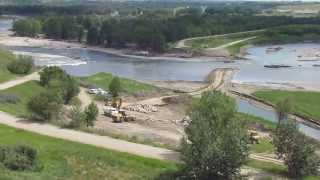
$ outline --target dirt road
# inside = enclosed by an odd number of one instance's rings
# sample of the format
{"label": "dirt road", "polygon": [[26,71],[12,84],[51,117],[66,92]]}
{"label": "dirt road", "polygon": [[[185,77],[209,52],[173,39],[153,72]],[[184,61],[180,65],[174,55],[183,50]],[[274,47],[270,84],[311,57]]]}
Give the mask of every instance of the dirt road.
{"label": "dirt road", "polygon": [[35,72],[31,74],[26,76],[16,78],[16,79],[0,84],[0,90],[4,90],[15,86],[21,84],[22,84],[29,81],[35,80],[39,80],[40,78],[39,74],[37,73],[39,72]]}

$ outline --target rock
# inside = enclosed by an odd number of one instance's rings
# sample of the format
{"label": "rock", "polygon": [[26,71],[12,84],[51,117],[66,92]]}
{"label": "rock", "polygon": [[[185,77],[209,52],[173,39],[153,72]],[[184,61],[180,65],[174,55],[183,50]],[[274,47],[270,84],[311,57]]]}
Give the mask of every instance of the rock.
{"label": "rock", "polygon": [[133,105],[129,105],[123,108],[125,109],[125,110],[138,112],[142,113],[146,113],[147,115],[147,113],[156,112],[159,110],[154,106],[146,104],[131,104]]}

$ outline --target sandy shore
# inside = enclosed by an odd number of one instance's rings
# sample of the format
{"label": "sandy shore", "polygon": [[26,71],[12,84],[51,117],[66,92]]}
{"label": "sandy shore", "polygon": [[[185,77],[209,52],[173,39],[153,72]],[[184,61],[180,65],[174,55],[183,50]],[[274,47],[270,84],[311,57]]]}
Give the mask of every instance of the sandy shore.
{"label": "sandy shore", "polygon": [[39,47],[51,49],[86,49],[94,51],[104,52],[113,55],[124,57],[140,59],[153,60],[162,60],[185,61],[193,61],[197,62],[202,61],[224,61],[228,60],[228,59],[221,57],[200,57],[184,58],[180,57],[160,56],[142,56],[127,54],[126,49],[123,50],[111,48],[105,48],[97,46],[93,46],[85,44],[81,44],[76,42],[61,41],[43,38],[38,38],[20,37],[12,36],[4,34],[0,36],[0,45],[7,46],[16,46],[35,47]]}

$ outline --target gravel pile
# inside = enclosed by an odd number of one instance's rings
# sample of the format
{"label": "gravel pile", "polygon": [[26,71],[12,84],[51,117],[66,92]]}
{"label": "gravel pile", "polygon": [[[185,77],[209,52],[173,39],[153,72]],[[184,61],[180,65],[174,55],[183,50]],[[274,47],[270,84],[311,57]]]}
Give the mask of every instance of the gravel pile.
{"label": "gravel pile", "polygon": [[125,110],[138,112],[145,113],[156,112],[159,110],[154,106],[146,104],[132,104],[134,105],[129,105],[123,108],[125,109]]}

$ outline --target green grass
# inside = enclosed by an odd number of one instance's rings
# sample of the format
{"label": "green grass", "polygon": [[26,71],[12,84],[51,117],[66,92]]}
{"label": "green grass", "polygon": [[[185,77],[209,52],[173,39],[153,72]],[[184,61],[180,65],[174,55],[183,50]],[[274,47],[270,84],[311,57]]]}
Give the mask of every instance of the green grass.
{"label": "green grass", "polygon": [[7,64],[14,59],[15,59],[15,56],[9,52],[5,50],[1,49],[0,50],[0,83],[7,81],[16,77],[17,76],[11,73],[7,70]]}
{"label": "green grass", "polygon": [[156,179],[159,175],[168,171],[172,172],[177,170],[178,166],[174,163],[150,159],[123,153],[103,149],[88,145],[80,144],[68,141],[48,137],[12,128],[0,124],[0,144],[5,145],[20,143],[22,143],[30,145],[37,149],[39,156],[39,161],[43,168],[41,171],[27,172],[16,172],[7,170],[0,166],[0,179],[21,180],[19,179],[30,180],[53,180],[63,179],[76,180],[99,179],[126,180],[131,179],[135,180],[146,179]]}
{"label": "green grass", "polygon": [[248,160],[246,164],[247,166],[262,170],[268,172],[275,174],[277,174],[283,176],[287,176],[287,169],[284,165],[280,165],[268,162],[265,162],[251,159],[249,160]]}
{"label": "green grass", "polygon": [[[147,93],[155,90],[157,89],[153,86],[145,83],[142,83],[137,81],[124,78],[120,78],[121,81],[122,91],[129,94],[142,93]],[[108,73],[100,73],[87,77],[81,79],[87,84],[94,85],[104,89],[108,91],[109,87],[109,85],[114,76],[112,74]]]}
{"label": "green grass", "polygon": [[314,118],[320,120],[320,92],[302,91],[293,91],[273,90],[262,90],[264,91],[259,91],[254,93],[253,95],[275,104],[281,100],[282,99],[286,98],[290,98],[293,102],[294,108],[294,112],[298,113],[299,114]]}
{"label": "green grass", "polygon": [[238,117],[247,127],[254,126],[257,124],[263,125],[263,126],[266,130],[271,131],[275,129],[277,125],[276,123],[269,121],[260,117],[258,117],[251,115],[243,113],[239,113],[238,111],[237,115]]}
{"label": "green grass", "polygon": [[273,153],[274,151],[274,146],[271,142],[271,139],[269,138],[262,138],[260,139],[259,140],[259,144],[255,144],[250,147],[250,150],[255,153]]}
{"label": "green grass", "polygon": [[37,81],[30,81],[25,83],[24,83],[14,87],[1,91],[0,92],[8,93],[17,95],[20,99],[20,102],[16,104],[8,103],[0,103],[0,111],[2,111],[18,116],[26,116],[28,115],[27,104],[32,96],[41,92],[45,90],[44,89]]}
{"label": "green grass", "polygon": [[[200,38],[186,41],[186,45],[191,47],[193,49],[198,49],[213,48],[218,47],[225,44],[235,41],[241,40],[249,37],[254,36],[259,34],[259,32],[248,32],[250,33],[234,34],[229,35],[214,37]],[[241,43],[240,43],[238,44],[243,44]],[[233,49],[235,49],[234,47]]]}

